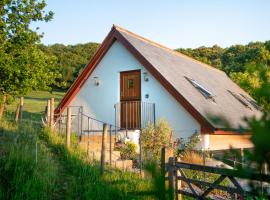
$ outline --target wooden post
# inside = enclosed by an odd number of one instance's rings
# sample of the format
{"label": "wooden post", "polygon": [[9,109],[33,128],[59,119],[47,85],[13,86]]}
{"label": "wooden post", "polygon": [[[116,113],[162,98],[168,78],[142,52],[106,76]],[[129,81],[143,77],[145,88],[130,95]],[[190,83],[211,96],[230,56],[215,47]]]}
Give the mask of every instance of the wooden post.
{"label": "wooden post", "polygon": [[244,149],[242,148],[240,149],[241,161],[241,166],[242,168],[245,161],[244,160]]}
{"label": "wooden post", "polygon": [[54,127],[54,98],[51,98],[50,105],[50,127],[52,131]]}
{"label": "wooden post", "polygon": [[162,147],[161,156],[161,168],[162,184],[162,189],[163,191],[161,192],[162,196],[161,199],[166,199],[166,186],[165,182],[166,168],[166,160],[165,162],[166,154],[166,148],[164,147]]}
{"label": "wooden post", "polygon": [[15,117],[15,122],[17,123],[19,120],[20,104],[18,104],[17,107]]}
{"label": "wooden post", "polygon": [[23,110],[24,98],[22,95],[20,98],[20,104],[19,117],[19,123],[21,124],[22,123],[23,115]]}
{"label": "wooden post", "polygon": [[106,155],[106,150],[107,134],[107,125],[105,122],[103,125],[102,141],[101,157],[101,161],[100,170],[101,176],[104,172],[105,165]]}
{"label": "wooden post", "polygon": [[110,144],[110,168],[112,165],[112,125],[110,125],[110,138],[109,136]]}
{"label": "wooden post", "polygon": [[[174,175],[175,189],[175,199],[178,200],[178,177],[177,179],[178,175],[178,171],[176,167],[176,165],[174,165]],[[177,157],[175,157],[175,164],[177,161]]]}
{"label": "wooden post", "polygon": [[2,100],[2,103],[0,103],[0,121],[2,119],[4,112],[5,105],[6,103],[7,97],[4,93]]}
{"label": "wooden post", "polygon": [[[176,163],[174,169],[175,177],[175,181],[174,179],[175,183],[175,196],[176,200],[182,200],[182,194],[177,192],[179,191],[177,190],[181,189],[182,183],[180,179],[179,181],[177,177],[182,174],[178,171],[180,170],[177,170],[176,165]],[[175,157],[175,163],[178,162],[180,162],[180,158],[179,157]]]}
{"label": "wooden post", "polygon": [[139,142],[139,158],[140,172],[140,176],[142,176],[142,150],[141,137],[142,131],[140,131]]}
{"label": "wooden post", "polygon": [[47,120],[47,127],[50,127],[50,104],[51,106],[50,100],[47,100],[47,114],[46,112]]}
{"label": "wooden post", "polygon": [[70,146],[71,129],[71,117],[72,111],[70,107],[67,107],[67,112],[66,127],[66,145],[68,149]]}
{"label": "wooden post", "polygon": [[266,162],[264,162],[263,167],[263,174],[267,174],[266,175],[268,174],[268,166]]}
{"label": "wooden post", "polygon": [[169,171],[168,175],[169,173],[169,198],[170,200],[174,200],[175,189],[174,186],[175,185],[174,180],[175,176],[174,178],[174,159],[175,158],[171,157],[169,159],[168,173]]}

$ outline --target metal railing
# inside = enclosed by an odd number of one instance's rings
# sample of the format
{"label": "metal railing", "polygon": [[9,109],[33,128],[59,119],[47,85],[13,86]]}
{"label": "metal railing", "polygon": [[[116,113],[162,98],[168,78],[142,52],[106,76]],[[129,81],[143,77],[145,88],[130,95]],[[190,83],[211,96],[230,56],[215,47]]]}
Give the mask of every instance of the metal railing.
{"label": "metal railing", "polygon": [[119,102],[114,105],[115,111],[115,126],[119,127],[122,129],[140,129],[144,128],[147,124],[155,124],[155,105],[156,104],[152,103],[137,101],[122,101],[120,102]]}

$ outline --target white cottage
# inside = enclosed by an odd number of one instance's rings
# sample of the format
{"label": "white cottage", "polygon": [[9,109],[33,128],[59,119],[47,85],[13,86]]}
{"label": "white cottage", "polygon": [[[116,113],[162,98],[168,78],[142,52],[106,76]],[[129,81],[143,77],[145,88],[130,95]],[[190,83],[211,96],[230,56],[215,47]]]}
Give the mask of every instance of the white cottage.
{"label": "white cottage", "polygon": [[[231,146],[239,148],[250,148],[249,135],[239,134],[239,126],[243,124],[243,117],[259,116],[260,112],[254,100],[243,90],[232,81],[225,73],[221,71],[147,39],[137,35],[117,26],[113,26],[111,30],[92,59],[85,67],[66,94],[55,111],[57,114],[65,112],[68,106],[79,108],[81,113],[104,122],[115,125],[121,129],[138,132],[148,123],[154,123],[160,118],[168,120],[174,131],[174,137],[187,138],[196,132],[202,135],[202,148],[212,150],[227,149]],[[230,125],[230,129],[220,124],[210,116],[222,116]],[[83,130],[90,124],[86,121],[77,120],[81,127],[80,134],[84,134]]]}

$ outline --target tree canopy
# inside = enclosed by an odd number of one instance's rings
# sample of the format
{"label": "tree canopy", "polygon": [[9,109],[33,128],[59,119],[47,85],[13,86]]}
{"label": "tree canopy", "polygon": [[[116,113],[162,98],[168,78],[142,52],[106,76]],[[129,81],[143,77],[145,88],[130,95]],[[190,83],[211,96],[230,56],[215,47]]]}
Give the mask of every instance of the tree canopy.
{"label": "tree canopy", "polygon": [[54,84],[54,86],[66,89],[72,84],[77,77],[80,72],[86,64],[87,64],[94,54],[99,46],[99,44],[97,43],[93,43],[89,42],[91,43],[72,45],[68,45],[66,46],[62,44],[56,44],[47,46],[43,45],[39,45],[39,49],[40,49],[47,55],[51,56],[56,57],[57,61],[54,65],[53,67],[59,71],[62,75],[62,77],[58,79],[57,80]]}
{"label": "tree canopy", "polygon": [[51,20],[53,16],[53,12],[45,12],[44,9],[46,5],[45,1],[31,0],[32,1],[20,0],[2,0],[0,3],[0,79],[0,117],[3,111],[3,105],[8,98],[20,94],[24,94],[34,89],[46,88],[54,82],[59,75],[56,70],[52,68],[55,58],[49,56],[39,49],[37,45],[40,41],[41,36],[37,31],[30,28],[30,23],[40,21],[47,22]]}
{"label": "tree canopy", "polygon": [[24,94],[33,89],[45,88],[55,81],[54,79],[59,76],[51,66],[56,59],[47,55],[36,46],[38,44],[42,35],[37,32],[37,30],[33,30],[29,27],[32,22],[41,21],[47,22],[52,19],[53,13],[43,11],[46,5],[45,1],[41,1],[33,0],[29,1],[19,0],[5,0],[0,2],[0,69],[1,73],[0,78],[0,95],[12,95]]}

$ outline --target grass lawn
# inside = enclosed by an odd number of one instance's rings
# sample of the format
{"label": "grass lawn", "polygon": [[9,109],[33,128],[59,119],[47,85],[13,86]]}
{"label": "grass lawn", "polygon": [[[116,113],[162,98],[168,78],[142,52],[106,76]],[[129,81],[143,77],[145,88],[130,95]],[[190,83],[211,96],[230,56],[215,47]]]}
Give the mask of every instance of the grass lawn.
{"label": "grass lawn", "polygon": [[[24,111],[31,113],[40,113],[44,111],[47,104],[47,100],[53,97],[55,100],[55,105],[56,107],[63,97],[65,93],[66,92],[60,91],[55,91],[52,93],[51,93],[47,91],[34,91],[24,97]],[[6,107],[8,111],[15,111],[19,102],[19,98],[16,98],[14,102]]]}
{"label": "grass lawn", "polygon": [[[53,97],[55,100],[55,107],[56,107],[63,97],[65,93],[64,91],[54,91],[51,93],[47,91],[34,91],[24,96],[23,120],[24,119],[28,119],[33,121],[37,121],[41,120],[41,113],[45,111],[45,108],[47,104],[47,100]],[[6,118],[11,121],[15,118],[15,112],[19,103],[19,96],[18,98],[17,98],[10,104],[6,106]]]}

